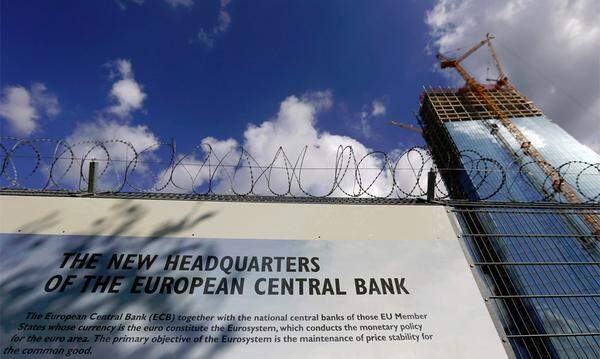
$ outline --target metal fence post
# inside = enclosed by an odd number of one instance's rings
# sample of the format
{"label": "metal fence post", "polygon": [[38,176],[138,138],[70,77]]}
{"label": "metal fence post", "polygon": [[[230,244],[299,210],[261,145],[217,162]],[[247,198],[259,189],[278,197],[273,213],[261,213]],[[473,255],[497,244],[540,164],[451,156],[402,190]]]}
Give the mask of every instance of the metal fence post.
{"label": "metal fence post", "polygon": [[435,198],[435,194],[436,172],[433,168],[431,168],[428,173],[427,192],[427,201],[433,201]]}
{"label": "metal fence post", "polygon": [[95,176],[96,162],[92,160],[89,164],[88,177],[88,181],[87,192],[90,193],[94,193],[95,191]]}

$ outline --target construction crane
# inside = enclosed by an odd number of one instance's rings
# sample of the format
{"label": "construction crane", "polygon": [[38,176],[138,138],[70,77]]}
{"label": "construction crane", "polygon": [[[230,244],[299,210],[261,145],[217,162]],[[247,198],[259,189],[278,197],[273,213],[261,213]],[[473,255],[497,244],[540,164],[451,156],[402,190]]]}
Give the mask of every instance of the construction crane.
{"label": "construction crane", "polygon": [[[461,64],[463,61],[484,45],[487,44],[499,75],[494,87],[499,90],[504,88],[515,89],[512,85],[505,74],[494,47],[491,41],[494,37],[488,33],[484,39],[456,58],[452,59],[448,58],[441,54],[437,55],[442,69],[449,68],[454,68],[465,81],[465,89],[473,92],[474,94],[513,136],[518,142],[524,154],[532,159],[552,181],[552,187],[555,192],[562,193],[569,203],[578,204],[583,202],[579,196],[578,192],[568,183],[562,177],[555,168],[548,163],[541,154],[526,137],[512,122],[508,116],[504,114],[498,105],[490,95],[484,86],[477,82],[477,80],[467,72]],[[593,235],[600,241],[600,221],[597,216],[588,213],[581,215],[590,228]]]}
{"label": "construction crane", "polygon": [[423,133],[422,129],[418,127],[408,124],[401,123],[397,121],[391,120],[392,121],[388,121],[388,124],[396,126],[410,131],[418,133],[422,135]]}

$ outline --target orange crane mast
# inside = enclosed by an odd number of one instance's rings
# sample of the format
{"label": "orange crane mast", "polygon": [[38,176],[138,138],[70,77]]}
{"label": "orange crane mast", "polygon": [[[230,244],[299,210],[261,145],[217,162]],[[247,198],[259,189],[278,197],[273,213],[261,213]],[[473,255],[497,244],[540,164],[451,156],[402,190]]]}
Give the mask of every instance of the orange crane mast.
{"label": "orange crane mast", "polygon": [[[495,86],[497,89],[506,88],[514,88],[508,81],[491,41],[493,37],[487,34],[485,39],[480,42],[455,59],[450,59],[440,54],[437,55],[442,69],[447,68],[455,68],[456,70],[466,82],[465,87],[470,90],[485,104],[488,109],[513,136],[519,142],[524,154],[534,160],[542,170],[552,181],[553,190],[562,193],[569,203],[578,204],[583,202],[574,188],[562,178],[555,168],[546,161],[542,155],[531,143],[526,137],[512,122],[509,117],[504,114],[496,102],[489,96],[485,87],[476,81],[476,79],[467,72],[460,63],[484,45],[487,44],[497,69],[499,76]],[[600,239],[600,220],[595,215],[587,213],[581,215],[591,230],[593,235]]]}

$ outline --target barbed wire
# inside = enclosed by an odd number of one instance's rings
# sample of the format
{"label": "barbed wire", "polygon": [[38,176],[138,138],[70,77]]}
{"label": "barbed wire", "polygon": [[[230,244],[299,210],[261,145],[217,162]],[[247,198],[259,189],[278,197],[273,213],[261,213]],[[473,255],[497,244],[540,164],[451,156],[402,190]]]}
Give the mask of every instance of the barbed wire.
{"label": "barbed wire", "polygon": [[[220,152],[208,143],[202,143],[183,153],[178,152],[174,142],[159,142],[136,147],[133,143],[120,139],[72,142],[42,138],[25,139],[12,137],[0,137],[0,190],[13,189],[85,191],[89,186],[88,171],[91,161],[97,164],[94,181],[98,192],[188,193],[199,194],[227,194],[241,196],[263,195],[297,197],[346,197],[410,199],[427,197],[428,173],[435,166],[431,153],[423,147],[413,147],[403,152],[359,151],[350,146],[339,145],[331,159],[311,156],[311,147],[305,146],[292,152],[279,146],[269,158],[263,153],[258,157],[239,145]],[[434,199],[447,199],[460,191],[465,198],[483,200],[526,201],[563,201],[560,189],[552,181],[552,177],[544,172],[535,161],[504,163],[481,155],[477,150],[465,150],[458,153],[462,168],[436,168],[441,175],[436,177],[433,190]],[[600,203],[600,164],[581,161],[570,161],[553,167],[557,175],[571,184],[578,192],[583,201],[589,203]],[[323,156],[317,147],[317,156]]]}

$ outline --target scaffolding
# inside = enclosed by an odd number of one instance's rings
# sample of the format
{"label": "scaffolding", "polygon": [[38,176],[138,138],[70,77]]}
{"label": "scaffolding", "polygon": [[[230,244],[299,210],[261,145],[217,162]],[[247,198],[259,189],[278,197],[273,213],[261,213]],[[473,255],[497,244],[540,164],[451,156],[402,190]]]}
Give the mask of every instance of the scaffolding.
{"label": "scaffolding", "polygon": [[[446,88],[440,88],[436,89],[431,87],[425,90],[422,102],[422,109],[426,114],[428,118],[435,117],[441,122],[483,120],[494,119],[496,117],[488,108],[482,100],[471,91]],[[504,113],[510,117],[534,117],[543,115],[541,111],[526,97],[515,89],[511,87],[499,89],[493,88],[487,88],[486,92]]]}

